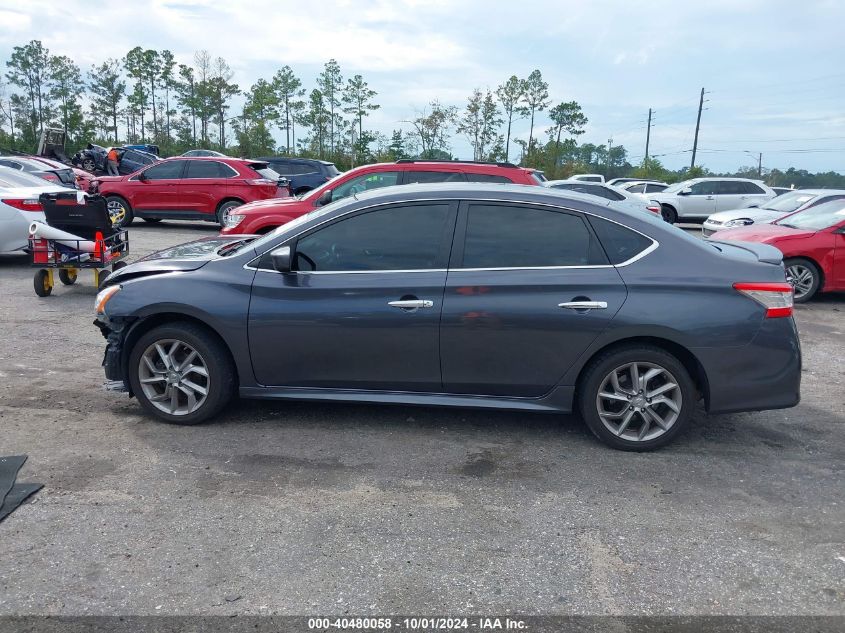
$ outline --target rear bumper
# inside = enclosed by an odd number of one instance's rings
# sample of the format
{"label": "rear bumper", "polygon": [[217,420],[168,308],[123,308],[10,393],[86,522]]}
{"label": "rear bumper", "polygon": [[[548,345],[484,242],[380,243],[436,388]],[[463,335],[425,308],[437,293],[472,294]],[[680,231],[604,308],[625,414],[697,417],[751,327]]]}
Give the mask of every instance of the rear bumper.
{"label": "rear bumper", "polygon": [[695,348],[691,350],[702,364],[708,380],[708,393],[707,408],[710,413],[726,413],[795,407],[800,402],[800,390],[802,359],[797,329],[792,318],[764,319],[760,330],[751,343],[743,348]]}

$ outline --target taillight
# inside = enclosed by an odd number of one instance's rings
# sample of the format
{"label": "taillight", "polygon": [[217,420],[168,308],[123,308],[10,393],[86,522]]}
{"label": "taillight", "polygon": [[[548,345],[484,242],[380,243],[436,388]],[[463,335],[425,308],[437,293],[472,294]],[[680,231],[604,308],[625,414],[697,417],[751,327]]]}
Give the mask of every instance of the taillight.
{"label": "taillight", "polygon": [[660,206],[650,205],[646,207],[648,211],[659,214],[661,210]]}
{"label": "taillight", "polygon": [[787,317],[793,315],[793,287],[788,283],[750,283],[740,282],[732,285],[736,290],[763,305],[766,309],[766,318]]}
{"label": "taillight", "polygon": [[276,181],[270,179],[264,178],[258,178],[256,179],[247,179],[246,182],[252,185],[259,185],[263,186],[270,185],[276,185]]}
{"label": "taillight", "polygon": [[43,211],[42,205],[39,203],[38,199],[2,199],[0,202],[22,211],[37,212]]}

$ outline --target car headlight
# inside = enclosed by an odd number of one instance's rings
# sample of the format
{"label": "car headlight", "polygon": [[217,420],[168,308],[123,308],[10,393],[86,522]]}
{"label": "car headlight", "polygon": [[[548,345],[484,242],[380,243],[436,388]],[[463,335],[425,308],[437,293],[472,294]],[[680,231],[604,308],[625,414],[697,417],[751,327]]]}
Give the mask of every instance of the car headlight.
{"label": "car headlight", "polygon": [[232,228],[238,225],[243,221],[246,216],[242,214],[228,214],[224,220],[224,224],[226,228]]}
{"label": "car headlight", "polygon": [[738,218],[740,219],[735,219],[727,221],[724,225],[726,227],[731,227],[746,226],[754,223],[752,219],[746,218]]}
{"label": "car headlight", "polygon": [[109,286],[98,293],[95,300],[95,306],[97,316],[104,314],[106,305],[109,301],[122,287],[119,283],[118,285]]}

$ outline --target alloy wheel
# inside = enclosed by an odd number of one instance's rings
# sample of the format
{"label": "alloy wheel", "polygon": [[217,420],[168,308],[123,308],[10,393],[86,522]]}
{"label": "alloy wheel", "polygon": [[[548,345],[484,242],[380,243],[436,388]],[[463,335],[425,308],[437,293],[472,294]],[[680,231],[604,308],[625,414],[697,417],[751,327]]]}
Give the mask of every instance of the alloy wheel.
{"label": "alloy wheel", "polygon": [[109,200],[107,204],[107,209],[112,223],[114,227],[120,226],[126,217],[126,208],[122,203],[116,200]]}
{"label": "alloy wheel", "polygon": [[794,288],[794,300],[800,300],[812,291],[815,282],[814,271],[804,264],[796,263],[789,266],[786,271],[788,280]]}
{"label": "alloy wheel", "polygon": [[596,399],[597,412],[604,426],[617,437],[633,442],[644,442],[656,439],[667,432],[679,418],[684,403],[678,380],[665,368],[653,363],[643,362],[632,362],[615,368],[602,380]]}
{"label": "alloy wheel", "polygon": [[172,339],[164,339],[152,343],[141,356],[138,369],[138,378],[143,392],[152,405],[161,411],[173,416],[188,415],[198,410],[205,402],[209,393],[209,376],[206,362],[195,349],[183,341]]}

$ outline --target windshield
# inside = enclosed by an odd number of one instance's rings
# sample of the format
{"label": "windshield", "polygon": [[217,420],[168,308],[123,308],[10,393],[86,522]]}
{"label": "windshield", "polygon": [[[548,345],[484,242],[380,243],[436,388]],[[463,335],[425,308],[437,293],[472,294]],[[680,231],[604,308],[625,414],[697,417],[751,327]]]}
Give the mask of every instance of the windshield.
{"label": "windshield", "polygon": [[804,193],[795,192],[784,194],[766,203],[762,208],[764,209],[788,213],[796,210],[808,202],[816,197],[816,195]]}
{"label": "windshield", "polygon": [[774,223],[776,224],[792,228],[817,231],[832,227],[845,222],[845,200],[838,200],[825,203],[788,216]]}
{"label": "windshield", "polygon": [[693,181],[687,180],[671,185],[665,189],[664,189],[663,193],[675,193],[680,191],[689,186]]}
{"label": "windshield", "polygon": [[281,178],[280,174],[271,168],[266,166],[257,168],[253,166],[256,172],[260,174],[264,178],[275,181],[277,181]]}

